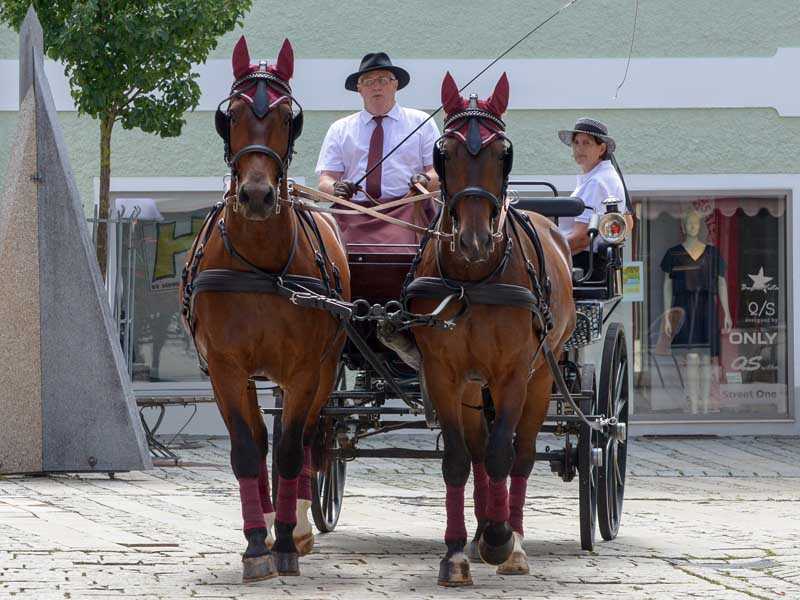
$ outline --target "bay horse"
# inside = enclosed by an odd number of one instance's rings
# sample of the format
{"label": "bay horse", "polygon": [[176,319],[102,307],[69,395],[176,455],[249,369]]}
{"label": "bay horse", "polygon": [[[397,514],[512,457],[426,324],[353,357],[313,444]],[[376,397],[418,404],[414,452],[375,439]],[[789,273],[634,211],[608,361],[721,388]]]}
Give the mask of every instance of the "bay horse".
{"label": "bay horse", "polygon": [[[299,573],[298,554],[309,551],[314,540],[307,514],[311,496],[311,442],[319,414],[333,387],[344,336],[339,322],[331,313],[314,306],[302,305],[297,294],[309,291],[349,302],[350,296],[349,267],[335,225],[327,215],[304,212],[287,200],[287,171],[302,124],[302,109],[294,116],[290,81],[294,70],[293,48],[286,39],[274,65],[252,64],[244,36],[235,45],[232,62],[234,80],[230,96],[220,103],[215,117],[217,130],[225,144],[225,158],[231,170],[231,184],[224,201],[211,211],[188,256],[180,292],[184,307],[184,324],[194,338],[201,364],[205,363],[221,415],[231,437],[231,466],[239,484],[246,549],[243,555],[243,578],[246,582]],[[277,451],[278,488],[276,508],[271,501],[267,463],[268,434],[257,401],[253,377],[267,378],[279,386],[283,397],[282,433]],[[270,549],[273,520],[277,535]]]}
{"label": "bay horse", "polygon": [[[507,208],[506,191],[514,151],[501,118],[507,107],[510,86],[504,73],[487,100],[463,99],[453,78],[447,72],[441,89],[445,118],[444,132],[434,150],[434,164],[440,177],[443,205],[436,226],[441,233],[452,233],[452,242],[429,239],[422,248],[413,282],[406,288],[405,295],[413,312],[430,312],[446,294],[459,293],[463,299],[449,312],[463,311],[453,331],[421,326],[412,330],[421,354],[423,383],[438,415],[444,444],[443,475],[446,486],[446,553],[440,564],[438,583],[444,586],[472,585],[466,549],[467,533],[464,518],[464,494],[472,463],[476,517],[479,523],[474,541],[481,558],[505,574],[529,572],[523,545],[522,511],[528,479],[535,461],[535,441],[547,413],[554,379],[539,349],[544,336],[557,357],[575,327],[575,307],[572,295],[571,258],[566,241],[548,218]],[[482,386],[495,414],[489,430]]]}

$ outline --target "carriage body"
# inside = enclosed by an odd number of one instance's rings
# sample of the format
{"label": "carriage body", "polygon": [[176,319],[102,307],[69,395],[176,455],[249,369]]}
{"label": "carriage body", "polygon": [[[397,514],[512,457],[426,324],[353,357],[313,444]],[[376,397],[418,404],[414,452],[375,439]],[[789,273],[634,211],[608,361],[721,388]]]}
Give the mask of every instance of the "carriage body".
{"label": "carriage body", "polygon": [[[613,244],[602,249],[602,269],[590,274],[575,270],[573,294],[578,315],[575,331],[566,344],[558,368],[570,394],[569,400],[554,385],[548,416],[541,431],[554,434],[563,441],[563,447],[536,452],[536,460],[548,462],[552,472],[568,483],[578,477],[581,544],[584,549],[593,549],[597,520],[604,539],[613,539],[618,532],[624,489],[625,453],[624,433],[627,425],[627,357],[624,332],[619,323],[603,326],[621,300],[621,246]],[[377,447],[361,448],[358,441],[384,432],[414,429],[437,429],[436,415],[417,372],[378,339],[376,323],[367,321],[354,324],[369,350],[348,340],[343,351],[339,379],[320,418],[319,442],[322,446],[322,468],[312,480],[312,511],[317,528],[325,533],[334,530],[342,507],[347,462],[357,458],[442,458],[441,449]],[[353,298],[366,300],[369,305],[381,305],[398,300],[417,247],[409,245],[408,252],[376,252],[374,247],[348,246],[348,260],[351,270]],[[624,424],[614,436],[591,429],[573,408],[573,402],[590,421],[615,413]],[[599,368],[584,361],[584,348],[603,339],[603,358]],[[490,395],[484,393],[484,411],[490,423],[493,415]],[[280,407],[263,410],[276,415],[274,426],[280,435]],[[523,208],[538,207],[544,215],[552,204],[535,202]],[[616,413],[620,403],[624,404],[622,413]]]}

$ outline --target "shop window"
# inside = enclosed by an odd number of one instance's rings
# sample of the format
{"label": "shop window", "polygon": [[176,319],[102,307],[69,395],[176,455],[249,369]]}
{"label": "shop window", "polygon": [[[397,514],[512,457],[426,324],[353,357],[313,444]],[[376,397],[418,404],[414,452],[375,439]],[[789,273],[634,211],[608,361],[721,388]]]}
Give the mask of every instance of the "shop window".
{"label": "shop window", "polygon": [[186,254],[203,224],[209,209],[206,197],[194,198],[187,194],[190,199],[169,199],[160,201],[150,198],[116,198],[117,217],[113,219],[110,279],[113,283],[112,311],[119,325],[122,346],[133,382],[196,382],[208,379],[199,370],[197,356],[193,342],[181,323],[181,302],[178,296],[178,289]]}
{"label": "shop window", "polygon": [[633,304],[635,369],[634,378],[634,413],[637,418],[650,420],[699,419],[775,419],[788,417],[787,339],[788,289],[785,196],[751,197],[635,198],[636,211],[640,216],[633,258],[643,264],[646,282],[643,302]]}

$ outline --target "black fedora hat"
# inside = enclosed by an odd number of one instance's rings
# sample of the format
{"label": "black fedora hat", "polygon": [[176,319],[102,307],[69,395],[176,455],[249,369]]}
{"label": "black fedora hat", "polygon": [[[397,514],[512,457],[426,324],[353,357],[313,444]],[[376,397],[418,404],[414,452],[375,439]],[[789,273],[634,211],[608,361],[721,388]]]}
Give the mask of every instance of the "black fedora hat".
{"label": "black fedora hat", "polygon": [[410,76],[408,72],[400,67],[394,66],[386,53],[381,52],[367,54],[363,57],[358,71],[349,75],[346,80],[345,84],[345,88],[350,91],[357,91],[358,78],[365,73],[376,70],[387,70],[392,72],[398,80],[398,90],[403,88],[410,82]]}

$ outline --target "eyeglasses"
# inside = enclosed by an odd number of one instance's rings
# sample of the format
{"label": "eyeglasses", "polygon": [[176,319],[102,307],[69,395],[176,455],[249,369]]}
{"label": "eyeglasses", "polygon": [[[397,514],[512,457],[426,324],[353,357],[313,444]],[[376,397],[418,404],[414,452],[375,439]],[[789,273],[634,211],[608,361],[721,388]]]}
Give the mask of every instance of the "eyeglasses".
{"label": "eyeglasses", "polygon": [[388,85],[392,81],[396,81],[396,77],[382,76],[377,77],[369,78],[360,80],[357,84],[361,87],[371,87],[376,84],[380,85],[382,87]]}

